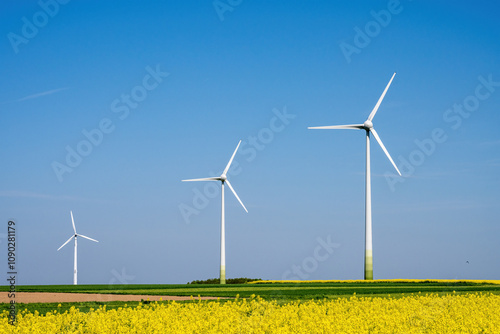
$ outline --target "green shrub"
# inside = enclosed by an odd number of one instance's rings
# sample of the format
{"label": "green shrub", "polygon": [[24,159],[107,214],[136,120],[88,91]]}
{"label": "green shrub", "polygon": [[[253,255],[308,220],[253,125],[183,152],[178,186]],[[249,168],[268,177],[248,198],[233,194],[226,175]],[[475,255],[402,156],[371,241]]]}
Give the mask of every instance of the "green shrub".
{"label": "green shrub", "polygon": [[[243,284],[254,281],[260,281],[263,279],[257,278],[258,279],[244,278],[228,278],[230,279],[226,279],[226,284]],[[213,279],[201,280],[197,280],[190,282],[186,283],[189,284],[220,284],[220,279],[218,278],[211,278]]]}

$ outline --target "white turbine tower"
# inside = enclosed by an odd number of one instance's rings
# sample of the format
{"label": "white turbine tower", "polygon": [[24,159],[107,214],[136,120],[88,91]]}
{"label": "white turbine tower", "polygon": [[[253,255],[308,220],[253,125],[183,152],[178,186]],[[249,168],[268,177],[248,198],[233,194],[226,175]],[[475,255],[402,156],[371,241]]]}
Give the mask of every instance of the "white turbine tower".
{"label": "white turbine tower", "polygon": [[374,128],[372,121],[384,97],[396,74],[394,73],[378,101],[368,118],[363,124],[344,125],[332,126],[310,127],[308,129],[360,129],[366,131],[366,181],[365,216],[365,272],[364,274],[365,280],[373,280],[373,266],[372,243],[372,223],[371,200],[371,186],[370,163],[370,133],[372,133],[374,137],[400,176],[400,172],[384,145]]}
{"label": "white turbine tower", "polygon": [[77,233],[73,217],[72,211],[70,211],[72,222],[73,227],[74,231],[74,235],[69,238],[63,245],[58,248],[58,251],[71,241],[74,237],[74,273],[73,284],[77,286],[77,237],[81,237],[95,242],[99,242],[96,240],[91,238]]}
{"label": "white turbine tower", "polygon": [[225,219],[224,196],[224,185],[227,184],[239,202],[248,214],[248,211],[238,196],[227,178],[227,173],[229,169],[237,151],[241,143],[241,139],[222,174],[218,177],[214,177],[195,179],[182,180],[183,182],[200,181],[221,181],[221,195],[222,199],[221,214],[221,235],[220,272],[220,284],[225,284],[226,281],[225,276]]}

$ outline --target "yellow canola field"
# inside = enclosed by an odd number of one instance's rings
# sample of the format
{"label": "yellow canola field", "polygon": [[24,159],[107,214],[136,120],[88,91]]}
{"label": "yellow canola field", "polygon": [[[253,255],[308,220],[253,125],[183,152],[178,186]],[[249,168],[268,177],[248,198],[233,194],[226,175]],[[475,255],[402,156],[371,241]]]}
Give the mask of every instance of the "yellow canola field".
{"label": "yellow canola field", "polygon": [[187,303],[152,303],[133,308],[127,307],[109,311],[104,307],[85,313],[73,308],[69,311],[62,314],[54,312],[43,315],[20,312],[16,326],[9,325],[6,311],[0,317],[0,333],[194,333],[500,333],[500,296],[491,294],[435,295],[422,295],[418,294],[395,298],[365,297],[340,298],[333,300],[294,302],[280,305],[273,301],[267,301],[257,298],[219,302],[202,301]]}

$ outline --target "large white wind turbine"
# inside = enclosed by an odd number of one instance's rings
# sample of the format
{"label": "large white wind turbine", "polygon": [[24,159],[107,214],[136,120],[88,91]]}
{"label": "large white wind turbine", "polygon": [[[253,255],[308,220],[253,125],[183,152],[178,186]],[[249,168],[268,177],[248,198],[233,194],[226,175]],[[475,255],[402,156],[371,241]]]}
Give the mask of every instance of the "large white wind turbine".
{"label": "large white wind turbine", "polygon": [[96,240],[91,238],[77,233],[73,217],[72,211],[70,211],[72,221],[72,225],[74,230],[74,235],[69,238],[63,245],[58,248],[58,251],[71,241],[74,237],[74,273],[73,284],[77,286],[77,237],[81,237],[95,242],[99,242]]}
{"label": "large white wind turbine", "polygon": [[365,272],[364,274],[365,280],[373,280],[373,266],[372,243],[372,224],[371,201],[371,186],[370,163],[370,133],[372,133],[374,137],[400,176],[401,174],[399,170],[388,152],[374,128],[372,121],[396,74],[394,73],[378,101],[368,118],[363,124],[344,125],[332,126],[310,127],[308,129],[360,129],[366,131],[366,186],[365,211]]}
{"label": "large white wind turbine", "polygon": [[248,211],[238,196],[227,178],[227,173],[239,147],[241,143],[241,139],[222,174],[218,177],[214,177],[195,179],[181,180],[185,182],[196,181],[221,181],[221,195],[222,199],[221,214],[221,251],[220,255],[221,259],[220,268],[220,284],[225,284],[226,281],[225,276],[225,219],[224,196],[224,186],[226,183],[246,212]]}

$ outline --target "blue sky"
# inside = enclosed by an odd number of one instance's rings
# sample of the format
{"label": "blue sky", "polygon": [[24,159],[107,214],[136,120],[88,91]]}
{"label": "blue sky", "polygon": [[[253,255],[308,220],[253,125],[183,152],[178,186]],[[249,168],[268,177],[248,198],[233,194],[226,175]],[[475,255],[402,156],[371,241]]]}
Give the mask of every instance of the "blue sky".
{"label": "blue sky", "polygon": [[363,278],[365,138],[361,131],[311,131],[308,126],[363,123],[394,72],[398,72],[374,120],[375,127],[404,176],[394,179],[394,170],[381,149],[372,141],[372,172],[374,279],[402,278],[499,279],[498,244],[500,140],[496,126],[499,122],[500,85],[498,4],[491,2],[358,1],[354,2],[311,1],[217,1],[147,2],[43,1],[4,2],[0,6],[2,88],[0,92],[1,179],[0,184],[1,248],[0,265],[6,269],[6,231],[9,218],[17,221],[19,284],[72,284],[73,247],[55,251],[72,233],[69,210],[73,210],[78,231],[101,242],[79,241],[79,283],[180,283],[219,276],[220,192],[201,183],[184,183],[180,180],[221,174],[239,140],[243,140],[230,175],[231,183],[248,209],[248,215],[229,192],[226,197],[226,269],[228,277],[335,279],[359,279]]}

